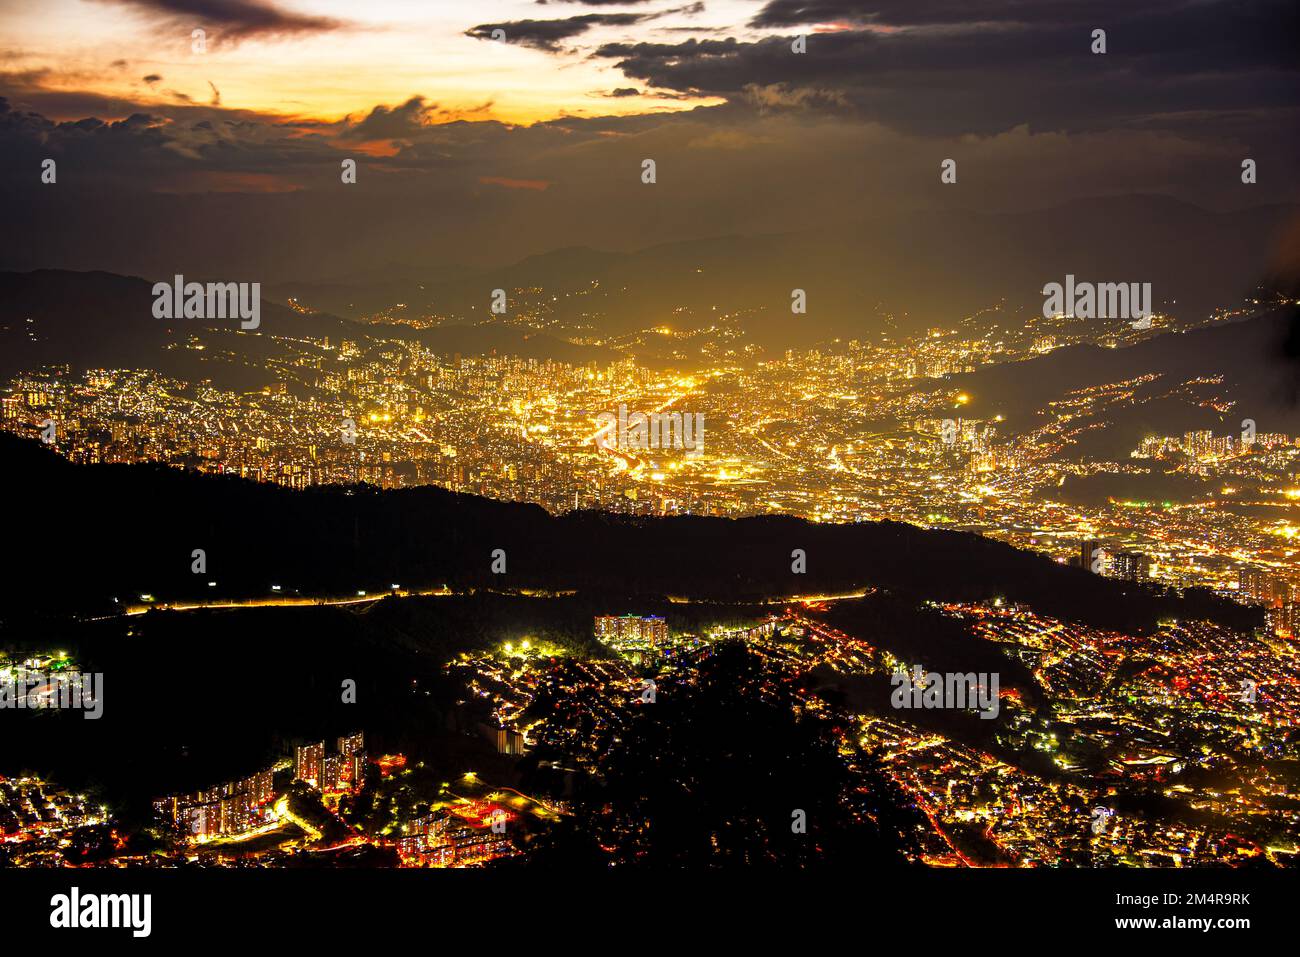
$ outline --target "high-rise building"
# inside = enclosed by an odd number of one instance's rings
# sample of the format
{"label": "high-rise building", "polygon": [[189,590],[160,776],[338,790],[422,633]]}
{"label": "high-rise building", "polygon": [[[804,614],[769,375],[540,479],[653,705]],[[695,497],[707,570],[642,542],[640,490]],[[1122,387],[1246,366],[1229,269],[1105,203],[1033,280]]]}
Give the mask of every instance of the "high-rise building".
{"label": "high-rise building", "polygon": [[364,785],[366,761],[365,754],[360,752],[345,757],[345,761],[350,765],[349,771],[349,783],[354,790],[360,790]]}
{"label": "high-rise building", "polygon": [[344,755],[332,754],[323,756],[321,763],[321,773],[318,786],[321,791],[336,791],[340,789],[343,781],[345,763],[344,765]]}
{"label": "high-rise building", "polygon": [[1110,565],[1112,577],[1130,581],[1142,581],[1147,579],[1149,575],[1150,559],[1146,556],[1137,552],[1116,552],[1111,557]]}
{"label": "high-rise building", "polygon": [[215,836],[220,833],[220,823],[219,802],[199,805],[191,805],[180,808],[177,822],[188,837],[193,838],[201,838]]}
{"label": "high-rise building", "polygon": [[523,755],[525,748],[523,736],[517,731],[506,728],[497,728],[496,733],[496,744],[498,753],[510,755]]}
{"label": "high-rise building", "polygon": [[666,621],[662,616],[645,616],[641,617],[629,614],[624,616],[596,616],[594,624],[595,637],[614,646],[625,645],[636,645],[654,647],[665,645],[668,637]]}
{"label": "high-rise building", "polygon": [[322,771],[322,764],[324,757],[324,742],[316,742],[297,747],[295,753],[295,780],[301,780],[319,787]]}
{"label": "high-rise building", "polygon": [[201,839],[214,836],[239,834],[259,826],[265,819],[264,807],[274,798],[272,769],[266,769],[240,780],[226,782],[194,792],[170,796],[154,801],[155,812],[179,828],[191,839]]}
{"label": "high-rise building", "polygon": [[659,658],[665,653],[668,642],[668,632],[666,622],[661,616],[638,616],[629,614],[624,616],[599,616],[595,618],[594,633],[599,640],[629,660],[638,665],[646,664]]}
{"label": "high-rise building", "polygon": [[1245,597],[1259,600],[1259,589],[1264,578],[1262,570],[1246,565],[1239,570],[1238,581],[1238,593]]}
{"label": "high-rise building", "polygon": [[1290,582],[1265,569],[1248,566],[1239,570],[1238,592],[1243,596],[1262,603],[1272,605],[1284,604],[1293,600],[1295,596],[1295,588]]}
{"label": "high-rise building", "polygon": [[1193,457],[1197,457],[1208,452],[1213,444],[1214,436],[1210,430],[1198,430],[1185,433],[1183,440],[1183,450]]}
{"label": "high-rise building", "polygon": [[315,742],[297,747],[295,751],[295,779],[304,781],[325,792],[360,788],[363,780],[365,764],[364,732],[358,731],[335,739],[336,751],[326,754],[324,742]]}
{"label": "high-rise building", "polygon": [[[1088,539],[1081,542],[1078,558],[1079,567],[1091,572],[1095,569],[1099,572],[1105,568],[1106,555],[1103,542],[1093,539]],[[1101,554],[1093,554],[1099,550]]]}
{"label": "high-rise building", "polygon": [[1300,602],[1293,601],[1270,608],[1266,611],[1266,618],[1269,629],[1275,632],[1288,634],[1294,637],[1300,638]]}

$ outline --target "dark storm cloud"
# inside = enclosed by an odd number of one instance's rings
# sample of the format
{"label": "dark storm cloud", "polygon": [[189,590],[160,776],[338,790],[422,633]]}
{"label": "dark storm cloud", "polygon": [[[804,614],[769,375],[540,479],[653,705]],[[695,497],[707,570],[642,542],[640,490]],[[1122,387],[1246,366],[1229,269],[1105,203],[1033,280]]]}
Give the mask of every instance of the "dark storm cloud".
{"label": "dark storm cloud", "polygon": [[[1293,106],[1300,91],[1291,43],[1298,20],[1292,0],[1161,2],[1151,6],[1127,3],[1007,3],[984,9],[964,4],[852,3],[824,0],[808,4],[775,1],[758,14],[757,22],[793,26],[827,21],[859,27],[809,34],[807,53],[793,54],[789,36],[752,41],[691,39],[678,43],[608,43],[594,54],[614,61],[625,75],[656,87],[744,100],[755,90],[811,90],[841,94],[826,101],[849,105],[856,114],[907,130],[930,133],[996,132],[1027,123],[1036,128],[1078,130],[1160,122],[1160,118],[1196,111],[1199,115],[1246,114]],[[1092,28],[1107,30],[1108,53],[1090,53]]]}
{"label": "dark storm cloud", "polygon": [[[918,206],[990,210],[1039,209],[1075,199],[1127,193],[1159,193],[1223,209],[1297,199],[1295,73],[1280,52],[1288,38],[1276,3],[1221,4],[1162,5],[1163,19],[1114,4],[1097,6],[1111,49],[1104,57],[1088,54],[1090,23],[1074,4],[999,5],[980,23],[966,22],[957,4],[930,5],[937,23],[900,23],[911,8],[901,3],[860,4],[875,17],[809,36],[807,54],[792,54],[789,37],[606,44],[597,54],[629,75],[590,96],[684,97],[693,91],[719,95],[724,104],[675,113],[561,119],[525,127],[465,118],[419,95],[359,110],[342,121],[287,119],[195,103],[143,104],[70,91],[70,78],[36,71],[0,75],[0,204],[13,228],[0,232],[0,266],[59,266],[165,276],[192,262],[196,271],[287,278],[349,274],[395,261],[502,263],[571,244],[616,249],[728,234],[786,233]],[[847,4],[804,5],[795,11],[754,5],[762,17],[846,17]],[[944,156],[960,161],[960,186],[941,187],[937,172]],[[40,163],[48,156],[60,161],[57,188],[39,183]],[[1259,161],[1259,185],[1242,186],[1239,165],[1246,155]],[[658,159],[659,184],[647,189],[638,178],[644,157]],[[358,183],[340,184],[340,159],[357,159]]]}
{"label": "dark storm cloud", "polygon": [[219,31],[218,41],[224,36],[233,39],[259,38],[329,32],[347,26],[344,22],[333,18],[305,15],[281,9],[273,4],[256,0],[99,0],[99,2],[134,8],[151,15],[163,22],[186,27],[213,27]]}
{"label": "dark storm cloud", "polygon": [[6,98],[0,97],[0,141],[18,165],[39,154],[60,158],[76,152],[82,147],[90,147],[97,173],[104,174],[112,163],[112,156],[117,151],[119,159],[131,165],[139,160],[141,147],[146,145],[156,149],[165,146],[165,140],[157,126],[163,121],[143,113],[134,114],[123,120],[108,124],[92,117],[74,122],[56,123],[37,113],[14,109]]}
{"label": "dark storm cloud", "polygon": [[[1148,131],[1032,135],[1025,129],[979,139],[915,137],[826,110],[774,109],[763,113],[742,102],[672,114],[563,119],[521,128],[493,121],[447,122],[441,109],[419,96],[339,122],[293,121],[201,105],[145,106],[119,122],[57,122],[28,111],[0,108],[0,201],[13,228],[0,233],[0,267],[100,268],[139,275],[170,275],[179,262],[207,271],[285,279],[354,272],[396,261],[503,263],[570,244],[615,249],[727,234],[783,233],[868,216],[915,203],[1029,209],[1097,193],[1174,191],[1195,201],[1270,202],[1294,198],[1295,157],[1260,154],[1261,184],[1245,195],[1237,177],[1241,149],[1212,138]],[[960,156],[962,189],[944,192],[937,186],[939,157]],[[659,190],[644,189],[638,176],[644,156],[659,158]],[[59,161],[58,187],[40,185],[41,161],[49,156]],[[340,159],[356,158],[358,184],[340,185]],[[361,153],[353,144],[379,139],[393,143],[391,154]],[[547,184],[537,188],[501,188],[501,184]],[[789,92],[787,106],[808,91]]]}
{"label": "dark storm cloud", "polygon": [[120,116],[129,111],[123,109],[123,102],[115,98],[92,93],[77,91],[65,93],[53,91],[33,97],[11,87],[0,87],[6,89],[11,96],[11,105],[14,109],[22,111],[36,110],[40,113],[64,117],[92,117],[97,115]]}
{"label": "dark storm cloud", "polygon": [[[97,192],[175,191],[205,186],[204,176],[295,176],[305,169],[318,168],[337,153],[313,130],[276,126],[246,113],[196,104],[175,92],[176,106],[142,105],[124,119],[108,122],[93,118],[58,123],[34,112],[15,109],[8,101],[0,104],[0,148],[4,154],[3,173],[21,178],[22,170],[48,156],[77,170],[65,180],[68,185]],[[116,101],[114,106],[130,108],[131,104]],[[59,230],[58,223],[49,223],[50,229]]]}
{"label": "dark storm cloud", "polygon": [[[755,27],[787,27],[820,24],[847,23],[897,26],[1008,23],[1097,23],[1098,16],[1107,16],[1107,11],[1133,5],[1082,0],[997,0],[973,3],[968,0],[929,0],[923,3],[905,0],[770,0],[750,22]],[[1145,0],[1144,7],[1151,13],[1171,13],[1188,6],[1188,0]]]}
{"label": "dark storm cloud", "polygon": [[389,107],[382,105],[376,106],[361,121],[354,124],[349,122],[339,131],[339,136],[344,139],[362,141],[405,139],[418,134],[426,128],[432,120],[437,110],[437,104],[430,104],[421,96],[414,96],[399,106]]}
{"label": "dark storm cloud", "polygon": [[467,36],[491,41],[493,30],[504,30],[505,41],[550,52],[560,51],[560,42],[580,35],[597,26],[630,26],[658,16],[654,14],[621,13],[617,14],[588,14],[553,20],[524,20],[478,25],[465,32]]}
{"label": "dark storm cloud", "polygon": [[636,13],[586,14],[551,20],[523,20],[479,25],[466,31],[466,36],[490,41],[494,30],[503,30],[506,41],[553,53],[561,51],[560,42],[582,35],[594,27],[609,26],[631,26],[673,15],[694,15],[704,11],[704,3],[696,2],[683,6],[654,12]]}

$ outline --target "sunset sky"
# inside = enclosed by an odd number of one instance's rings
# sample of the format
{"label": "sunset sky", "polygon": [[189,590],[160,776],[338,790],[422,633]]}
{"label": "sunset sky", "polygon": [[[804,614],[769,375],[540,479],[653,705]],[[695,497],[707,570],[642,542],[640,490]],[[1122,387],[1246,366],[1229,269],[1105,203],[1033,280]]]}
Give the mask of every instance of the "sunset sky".
{"label": "sunset sky", "polygon": [[[310,0],[269,5],[250,0],[205,3],[182,0],[23,0],[5,3],[5,35],[21,42],[5,53],[6,74],[26,82],[23,99],[58,119],[76,119],[89,101],[77,94],[102,96],[101,119],[120,118],[141,107],[214,102],[217,89],[224,108],[335,121],[379,103],[399,103],[420,92],[451,112],[523,124],[568,115],[618,115],[719,102],[717,98],[610,94],[634,88],[609,59],[590,56],[602,44],[632,41],[672,42],[696,35],[750,39],[765,35],[744,25],[755,5],[739,0],[704,3],[535,3],[528,0],[475,0],[474,4],[404,0]],[[468,36],[477,27],[498,24],[508,31],[506,44]],[[204,54],[191,52],[191,31],[202,27],[210,41]]]}
{"label": "sunset sky", "polygon": [[[420,261],[440,255],[493,264],[575,243],[620,250],[697,237],[783,231],[913,209],[1036,210],[1091,196],[1156,193],[1217,210],[1297,200],[1300,92],[1293,46],[1298,20],[1294,0],[1013,0],[971,6],[963,0],[441,0],[230,0],[0,0],[0,193],[12,225],[0,239],[0,267],[68,266],[166,272],[175,256],[275,264],[286,274],[329,274],[346,264]],[[362,168],[356,189],[340,194],[338,170],[345,157]],[[937,166],[950,156],[960,164],[959,186],[941,190]],[[649,156],[660,164],[656,190],[640,189],[640,163]],[[38,170],[46,158],[59,161],[59,189],[42,188]],[[1259,163],[1258,184],[1243,190],[1238,172],[1245,156]],[[1108,31],[1105,56],[1089,50],[1095,28]],[[206,30],[206,52],[192,52],[194,29]],[[791,39],[807,34],[807,53],[792,53]]]}

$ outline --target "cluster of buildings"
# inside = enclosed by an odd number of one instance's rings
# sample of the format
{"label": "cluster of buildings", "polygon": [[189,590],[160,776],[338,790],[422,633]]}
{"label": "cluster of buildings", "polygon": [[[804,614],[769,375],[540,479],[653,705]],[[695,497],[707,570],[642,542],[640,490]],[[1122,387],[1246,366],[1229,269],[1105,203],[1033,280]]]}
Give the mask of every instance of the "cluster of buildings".
{"label": "cluster of buildings", "polygon": [[21,864],[62,863],[61,855],[76,828],[106,822],[105,809],[90,802],[85,795],[75,794],[37,777],[7,778],[0,775],[0,845],[18,850]]}
{"label": "cluster of buildings", "polygon": [[[181,831],[189,841],[202,843],[217,838],[238,837],[278,823],[280,819],[275,808],[274,768],[266,768],[248,776],[193,792],[166,796],[152,802],[155,814]],[[324,742],[315,742],[295,748],[294,780],[304,781],[329,796],[360,788],[364,775],[365,757],[363,732],[337,738],[335,752],[326,754]]]}
{"label": "cluster of buildings", "polygon": [[1135,551],[1114,550],[1108,543],[1093,539],[1088,539],[1080,542],[1079,553],[1074,564],[1086,570],[1095,571],[1106,576],[1134,582],[1145,581],[1150,577],[1151,559],[1147,556]]}
{"label": "cluster of buildings", "polygon": [[[210,380],[184,382],[156,370],[101,369],[73,375],[65,365],[27,371],[0,385],[0,427],[32,435],[47,417],[57,422],[56,450],[78,462],[155,461],[296,487],[329,482],[367,482],[387,487],[433,484],[501,499],[535,502],[555,512],[591,508],[640,514],[791,514],[816,521],[843,522],[887,519],[971,531],[1058,558],[1085,534],[1121,543],[1117,550],[1150,557],[1145,573],[1136,558],[1119,560],[1113,574],[1230,591],[1243,553],[1271,563],[1290,526],[1269,511],[1231,512],[1216,503],[1063,501],[1058,489],[1094,475],[1151,471],[1141,460],[1162,457],[1167,468],[1215,482],[1251,501],[1284,502],[1300,471],[1300,445],[1279,431],[1217,436],[1205,429],[1148,439],[1118,462],[1094,461],[1078,444],[1106,420],[1176,388],[1206,408],[1220,409],[1222,383],[1201,378],[1179,383],[1154,373],[1077,389],[1033,411],[1032,427],[1007,428],[992,409],[982,418],[971,411],[981,398],[960,392],[947,376],[1082,341],[1094,333],[1067,320],[977,315],[955,328],[765,355],[746,339],[740,318],[721,316],[711,328],[692,333],[690,373],[651,368],[631,357],[607,362],[567,362],[495,355],[445,358],[415,342],[392,339],[263,341],[270,354],[257,358],[271,383],[258,391],[235,391]],[[638,409],[691,408],[714,424],[702,455],[602,453],[594,440],[599,415],[622,404]],[[201,358],[237,349],[228,332],[203,329],[183,343]],[[648,330],[605,345],[663,344],[666,330]]]}
{"label": "cluster of buildings", "polygon": [[[60,364],[30,370],[0,385],[0,427],[34,437],[47,418],[56,424],[54,448],[72,460],[90,464],[153,461],[300,488],[318,484],[364,482],[388,488],[433,484],[495,498],[538,502],[553,510],[627,503],[623,488],[607,482],[610,466],[585,439],[597,414],[622,395],[669,396],[673,382],[629,362],[574,364],[498,355],[448,359],[414,342],[276,340],[281,354],[262,358],[272,383],[257,391],[232,390],[213,380],[183,381],[152,369],[98,369],[79,374]],[[211,329],[185,347],[200,352],[238,348]]]}
{"label": "cluster of buildings", "polygon": [[669,637],[666,621],[662,616],[638,616],[629,614],[621,616],[596,616],[594,620],[594,636],[602,643],[637,664],[649,663],[663,656],[668,646]]}
{"label": "cluster of buildings", "polygon": [[1239,572],[1238,593],[1240,597],[1265,606],[1267,623],[1270,630],[1276,633],[1300,637],[1300,582],[1281,576],[1272,570],[1246,565]]}
{"label": "cluster of buildings", "polygon": [[471,866],[518,853],[506,835],[506,830],[517,815],[492,802],[472,802],[449,809],[441,809],[414,819],[403,825],[402,834],[396,841],[397,851],[405,866],[424,867],[460,867]]}
{"label": "cluster of buildings", "polygon": [[183,832],[189,841],[203,842],[218,837],[236,837],[277,821],[272,805],[275,798],[273,786],[273,769],[267,768],[247,777],[190,793],[173,795],[154,800],[154,813]]}
{"label": "cluster of buildings", "polygon": [[1131,454],[1131,458],[1163,458],[1178,454],[1182,454],[1193,460],[1212,460],[1249,452],[1253,450],[1271,450],[1292,445],[1292,438],[1284,433],[1244,433],[1240,436],[1227,435],[1217,436],[1209,429],[1188,431],[1182,437],[1152,436],[1145,438]]}
{"label": "cluster of buildings", "polygon": [[294,770],[294,780],[304,782],[326,794],[332,794],[360,790],[363,783],[366,760],[364,732],[357,732],[337,738],[333,753],[326,753],[324,741],[299,746],[295,749]]}
{"label": "cluster of buildings", "polygon": [[[633,687],[639,687],[625,658],[586,658],[574,656],[507,658],[492,653],[463,654],[446,666],[449,675],[463,684],[484,719],[479,724],[480,732],[496,743],[498,753],[511,754],[529,747],[557,748],[574,753],[581,764],[594,757],[594,741],[606,738],[603,732],[616,726]],[[562,721],[542,717],[557,707],[567,710]],[[610,690],[622,689],[616,697]]]}
{"label": "cluster of buildings", "polygon": [[1247,565],[1239,571],[1238,588],[1239,594],[1256,602],[1268,605],[1283,605],[1295,601],[1300,594],[1300,585],[1272,570]]}
{"label": "cluster of buildings", "polygon": [[[967,620],[976,634],[1025,664],[1045,694],[1046,707],[1030,710],[1019,695],[1008,698],[991,748],[983,751],[895,717],[862,716],[864,746],[881,749],[886,769],[940,827],[922,838],[924,859],[938,867],[968,864],[1139,866],[1219,865],[1253,857],[1293,864],[1300,852],[1300,812],[1295,811],[1296,786],[1286,766],[1295,746],[1289,743],[1300,716],[1300,682],[1295,675],[1296,648],[1203,622],[1169,624],[1142,638],[1042,617],[1025,606],[942,606],[945,613]],[[794,656],[802,669],[824,662],[844,670],[844,656],[829,649],[845,645],[845,637],[810,620],[806,627],[828,643]],[[1171,803],[1161,812],[1135,810],[1124,795],[1146,793],[1158,787]],[[1038,752],[1059,770],[1045,777],[1004,756]],[[977,826],[985,836],[978,842],[952,841],[950,827]],[[869,656],[848,669],[870,671],[890,664],[888,655]],[[1104,827],[1096,827],[1098,808],[1104,811]],[[1134,671],[1123,666],[1136,660],[1144,666]]]}
{"label": "cluster of buildings", "polygon": [[1300,602],[1291,601],[1283,604],[1271,606],[1266,610],[1266,618],[1269,629],[1276,633],[1300,638]]}

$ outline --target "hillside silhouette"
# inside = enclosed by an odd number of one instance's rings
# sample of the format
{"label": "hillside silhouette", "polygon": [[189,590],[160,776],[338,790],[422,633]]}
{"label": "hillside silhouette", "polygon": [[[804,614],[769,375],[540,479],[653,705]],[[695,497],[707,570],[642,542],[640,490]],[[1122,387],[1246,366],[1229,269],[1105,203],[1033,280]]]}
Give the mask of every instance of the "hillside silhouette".
{"label": "hillside silhouette", "polygon": [[[151,595],[158,602],[305,596],[334,597],[406,589],[564,590],[736,602],[879,588],[916,600],[976,601],[997,598],[1030,604],[1041,613],[1102,627],[1145,631],[1163,617],[1206,617],[1243,629],[1257,624],[1258,612],[1193,589],[1180,598],[1156,588],[1107,579],[968,533],[926,530],[899,523],[816,524],[783,515],[737,519],[696,516],[640,517],[585,511],[555,517],[536,505],[496,501],[429,486],[389,491],[370,486],[319,486],[300,491],[231,477],[203,475],[157,464],[74,465],[35,441],[0,434],[0,465],[11,478],[7,527],[23,571],[0,584],[0,617],[9,621],[80,614],[110,615]],[[792,573],[792,551],[806,553],[806,574]],[[194,549],[205,552],[206,571],[192,570]],[[504,551],[505,572],[492,569]]]}

